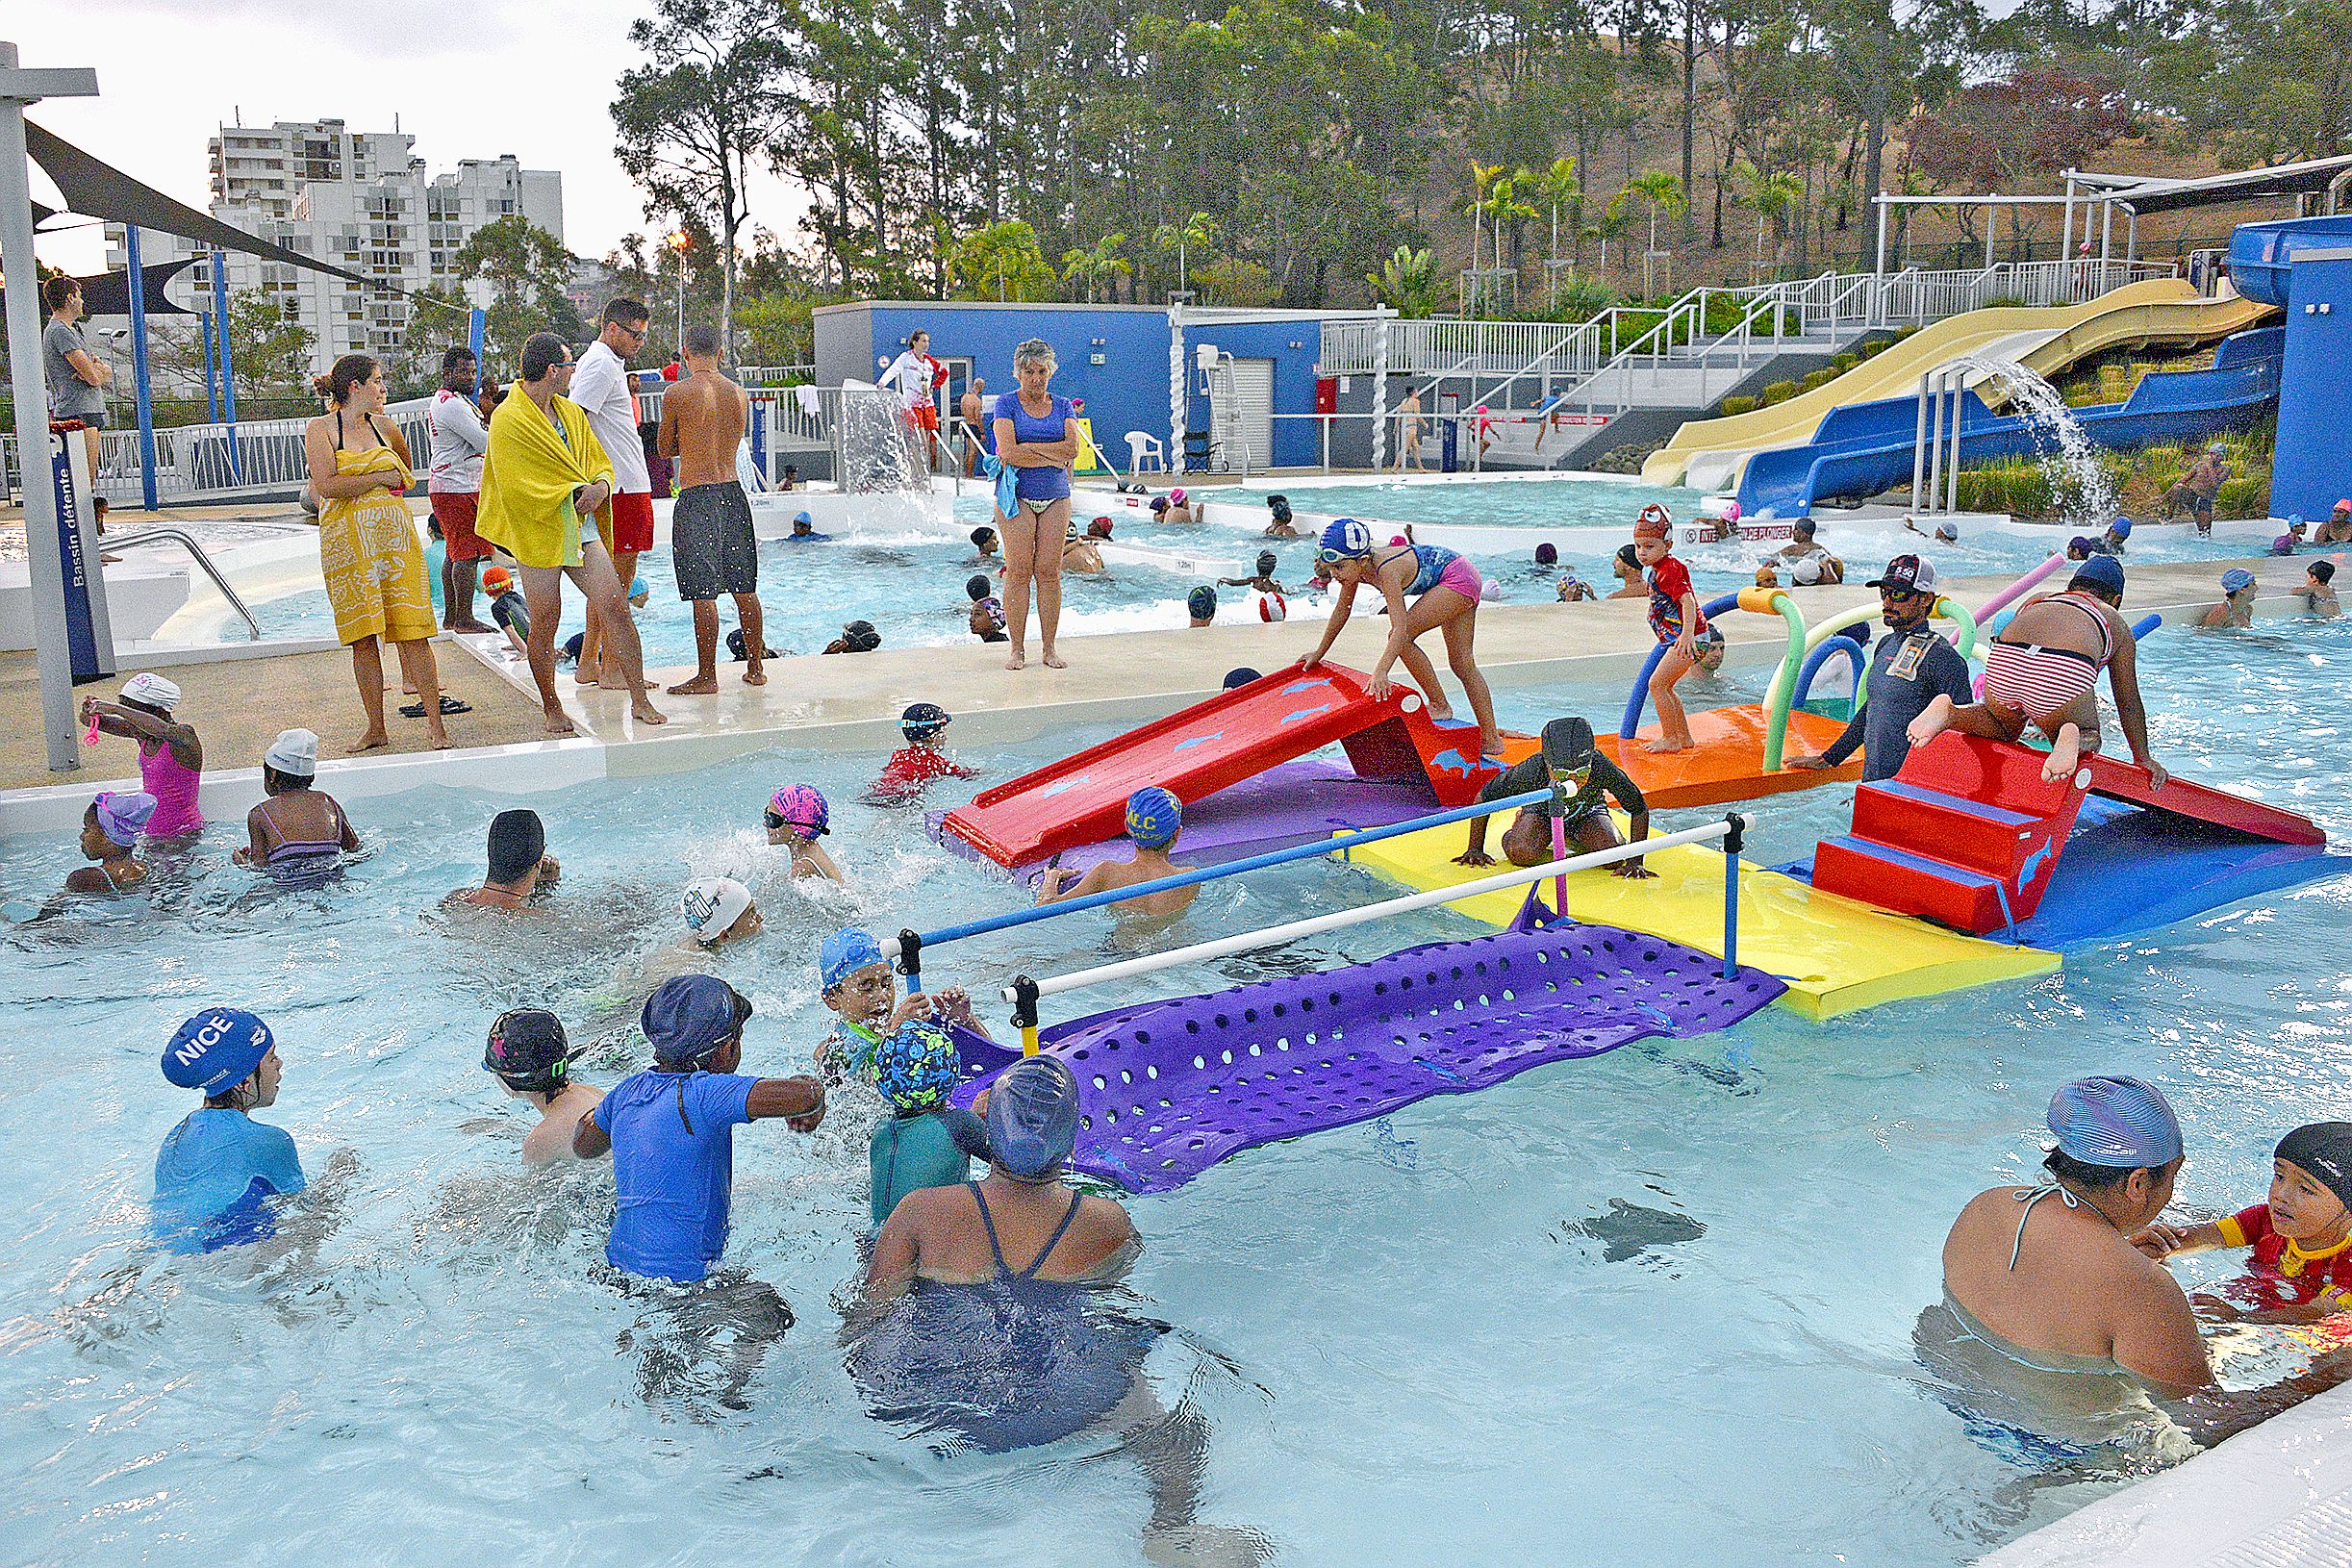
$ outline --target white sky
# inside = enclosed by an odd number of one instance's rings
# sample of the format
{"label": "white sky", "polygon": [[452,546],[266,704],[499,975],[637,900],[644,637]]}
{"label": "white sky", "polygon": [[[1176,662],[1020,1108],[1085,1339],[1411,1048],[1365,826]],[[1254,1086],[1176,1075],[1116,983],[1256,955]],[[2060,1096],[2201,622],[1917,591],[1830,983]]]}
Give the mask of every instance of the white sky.
{"label": "white sky", "polygon": [[[600,258],[628,231],[646,229],[640,194],[615,160],[609,106],[614,81],[640,58],[625,38],[629,21],[650,9],[643,0],[410,0],[375,11],[376,26],[363,38],[347,30],[352,10],[292,0],[98,0],[51,5],[24,1],[0,7],[0,35],[17,43],[24,66],[89,65],[97,71],[101,97],[38,104],[31,117],[113,165],[201,211],[209,201],[206,142],[222,121],[260,124],[340,116],[355,131],[391,130],[395,114],[430,172],[452,168],[460,159],[515,153],[526,167],[556,169],[564,175],[565,240],[574,254]],[[41,260],[87,275],[103,266],[103,243],[95,226],[41,239]],[[804,204],[791,187],[762,176],[752,191],[752,219],[789,240]],[[37,176],[36,195],[55,198]]]}

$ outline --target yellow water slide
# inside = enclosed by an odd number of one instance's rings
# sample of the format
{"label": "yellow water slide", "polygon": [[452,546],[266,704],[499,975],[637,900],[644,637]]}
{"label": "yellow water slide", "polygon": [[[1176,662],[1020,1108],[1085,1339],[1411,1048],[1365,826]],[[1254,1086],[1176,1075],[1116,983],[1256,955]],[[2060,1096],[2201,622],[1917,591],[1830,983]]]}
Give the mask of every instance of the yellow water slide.
{"label": "yellow water slide", "polygon": [[1808,443],[1829,412],[1847,405],[1913,393],[1924,372],[1957,358],[1975,354],[2013,360],[2047,377],[2061,372],[2083,359],[2127,343],[2208,341],[2253,325],[2272,309],[2233,295],[2203,297],[2181,279],[2153,279],[2131,285],[2081,305],[2052,307],[2006,307],[1974,311],[1933,324],[1810,392],[1745,414],[1687,422],[1643,465],[1642,478],[1648,483],[1725,490],[1735,485],[1749,453]]}

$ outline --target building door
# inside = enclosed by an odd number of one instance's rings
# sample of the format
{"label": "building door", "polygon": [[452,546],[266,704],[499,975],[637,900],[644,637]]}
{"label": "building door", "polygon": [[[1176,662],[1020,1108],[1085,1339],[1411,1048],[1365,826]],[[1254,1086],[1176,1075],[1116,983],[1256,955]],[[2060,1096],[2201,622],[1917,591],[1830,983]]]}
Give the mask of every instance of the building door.
{"label": "building door", "polygon": [[1235,358],[1228,362],[1226,374],[1214,379],[1212,400],[1213,426],[1227,468],[1262,469],[1273,465],[1274,360]]}
{"label": "building door", "polygon": [[961,406],[961,400],[974,369],[974,362],[970,356],[935,356],[947,367],[948,374],[944,390],[945,395],[944,420],[947,428],[952,429]]}

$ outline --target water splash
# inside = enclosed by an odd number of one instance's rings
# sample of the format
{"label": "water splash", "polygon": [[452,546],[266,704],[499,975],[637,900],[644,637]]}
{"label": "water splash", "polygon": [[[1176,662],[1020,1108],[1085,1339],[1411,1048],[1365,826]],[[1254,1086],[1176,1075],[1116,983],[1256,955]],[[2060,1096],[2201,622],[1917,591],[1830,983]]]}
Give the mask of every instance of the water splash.
{"label": "water splash", "polygon": [[929,479],[921,451],[901,416],[899,399],[880,390],[852,383],[843,387],[838,449],[842,462],[841,488],[846,494],[862,498],[849,512],[849,535],[854,538],[895,531],[926,530],[930,515],[918,498],[929,493]]}
{"label": "water splash", "polygon": [[2061,518],[2079,527],[2103,526],[2119,513],[2118,497],[2101,458],[2100,449],[2090,441],[2061,392],[2041,375],[2014,360],[1971,354],[1955,362],[1984,395],[1985,383],[1997,384],[1996,391],[2005,395],[2013,414],[2022,418],[2035,443],[2037,462],[2049,483],[2053,503]]}

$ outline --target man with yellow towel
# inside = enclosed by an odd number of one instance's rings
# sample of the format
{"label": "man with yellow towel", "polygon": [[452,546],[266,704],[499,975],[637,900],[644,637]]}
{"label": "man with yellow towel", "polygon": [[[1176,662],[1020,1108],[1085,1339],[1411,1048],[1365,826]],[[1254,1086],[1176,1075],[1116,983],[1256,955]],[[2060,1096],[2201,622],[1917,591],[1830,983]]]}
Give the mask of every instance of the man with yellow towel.
{"label": "man with yellow towel", "polygon": [[491,418],[476,531],[517,560],[531,624],[526,652],[551,735],[571,734],[575,727],[562,705],[554,679],[554,645],[562,615],[562,581],[567,573],[588,597],[590,615],[600,622],[608,648],[618,655],[631,694],[633,716],[643,724],[667,722],[648,700],[639,639],[611,558],[608,511],[613,486],[613,467],[580,408],[565,396],[573,361],[558,336],[543,331],[525,341],[517,389]]}

